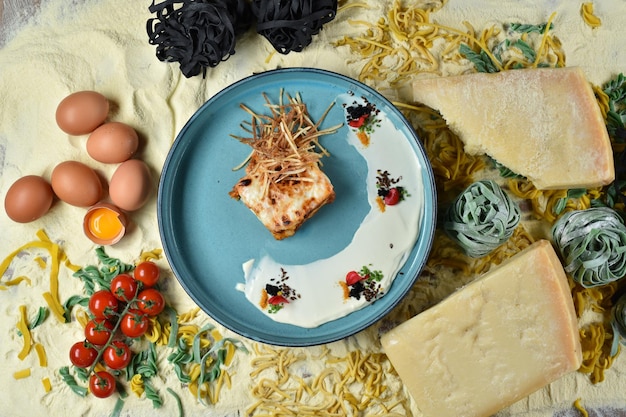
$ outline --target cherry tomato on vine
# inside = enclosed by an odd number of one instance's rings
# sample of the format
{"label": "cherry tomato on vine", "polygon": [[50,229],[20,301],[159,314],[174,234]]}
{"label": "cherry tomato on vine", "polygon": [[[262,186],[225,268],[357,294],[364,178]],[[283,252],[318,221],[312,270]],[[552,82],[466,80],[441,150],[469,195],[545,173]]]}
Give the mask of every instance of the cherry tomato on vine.
{"label": "cherry tomato on vine", "polygon": [[142,282],[145,287],[150,287],[154,286],[157,282],[160,276],[160,270],[158,266],[154,262],[150,261],[145,261],[140,263],[135,267],[134,272],[134,278],[138,281]]}
{"label": "cherry tomato on vine", "polygon": [[80,368],[87,368],[91,366],[95,361],[98,354],[97,350],[90,345],[85,341],[80,341],[82,342],[77,342],[70,348],[69,355],[70,360],[72,364]]}
{"label": "cherry tomato on vine", "polygon": [[121,341],[113,341],[110,345],[106,347],[103,353],[102,358],[106,366],[112,369],[117,370],[125,368],[130,362],[132,354],[130,349],[127,344]]}
{"label": "cherry tomato on vine", "polygon": [[137,293],[138,287],[138,281],[134,279],[131,275],[123,273],[118,275],[112,279],[110,289],[111,293],[119,300],[124,302],[128,302],[132,300]]}
{"label": "cherry tomato on vine", "polygon": [[106,371],[100,371],[92,374],[89,380],[89,389],[93,395],[99,398],[105,398],[111,396],[115,390],[116,386],[116,381],[112,374]]}
{"label": "cherry tomato on vine", "polygon": [[165,300],[161,292],[155,289],[151,288],[146,289],[141,291],[137,297],[137,306],[140,311],[150,316],[155,316],[161,313],[165,306]]}
{"label": "cherry tomato on vine", "polygon": [[86,339],[89,342],[94,345],[99,346],[105,345],[108,341],[114,328],[114,324],[105,319],[99,318],[94,318],[87,323],[84,330]]}
{"label": "cherry tomato on vine", "polygon": [[120,328],[123,334],[131,338],[136,338],[142,336],[147,330],[149,326],[149,321],[147,316],[139,310],[135,309],[130,309],[120,320]]}
{"label": "cherry tomato on vine", "polygon": [[118,307],[118,301],[115,297],[110,291],[106,290],[101,290],[96,292],[90,297],[89,302],[89,309],[96,318],[103,318],[107,319],[113,317],[117,311]]}

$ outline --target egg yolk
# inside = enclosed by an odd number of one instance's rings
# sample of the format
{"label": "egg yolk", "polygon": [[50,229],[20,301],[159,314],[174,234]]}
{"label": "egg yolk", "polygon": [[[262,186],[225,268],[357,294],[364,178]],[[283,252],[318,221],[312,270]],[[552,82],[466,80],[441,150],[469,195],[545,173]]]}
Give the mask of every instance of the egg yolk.
{"label": "egg yolk", "polygon": [[95,237],[102,239],[112,239],[119,235],[122,230],[123,226],[117,214],[113,211],[107,208],[99,208],[94,210],[89,219],[89,229]]}

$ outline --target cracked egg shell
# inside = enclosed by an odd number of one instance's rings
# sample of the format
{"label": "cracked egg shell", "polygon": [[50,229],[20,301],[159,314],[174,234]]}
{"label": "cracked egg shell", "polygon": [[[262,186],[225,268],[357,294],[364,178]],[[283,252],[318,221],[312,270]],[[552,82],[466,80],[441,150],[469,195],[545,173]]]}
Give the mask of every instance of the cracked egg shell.
{"label": "cracked egg shell", "polygon": [[112,245],[120,241],[125,235],[128,224],[128,220],[126,214],[120,209],[112,204],[101,202],[89,208],[84,217],[83,228],[85,235],[93,242],[100,245]]}

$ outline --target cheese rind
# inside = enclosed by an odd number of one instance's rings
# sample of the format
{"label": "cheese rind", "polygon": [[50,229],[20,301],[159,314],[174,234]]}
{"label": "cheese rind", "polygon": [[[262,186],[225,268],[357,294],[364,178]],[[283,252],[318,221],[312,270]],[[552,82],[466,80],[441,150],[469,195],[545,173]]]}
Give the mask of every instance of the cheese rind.
{"label": "cheese rind", "polygon": [[412,87],[414,100],[438,110],[447,122],[450,128],[464,143],[466,152],[472,154],[486,154],[513,171],[528,178],[539,189],[562,189],[595,187],[611,183],[615,178],[612,148],[604,120],[591,87],[580,68],[572,67],[510,70],[497,73],[478,73],[456,76],[414,80]]}
{"label": "cheese rind", "polygon": [[383,335],[381,341],[385,352],[425,417],[474,417],[489,416],[581,366],[582,356],[576,317],[567,279],[557,255],[548,240],[541,240],[450,296],[439,304],[425,311]]}

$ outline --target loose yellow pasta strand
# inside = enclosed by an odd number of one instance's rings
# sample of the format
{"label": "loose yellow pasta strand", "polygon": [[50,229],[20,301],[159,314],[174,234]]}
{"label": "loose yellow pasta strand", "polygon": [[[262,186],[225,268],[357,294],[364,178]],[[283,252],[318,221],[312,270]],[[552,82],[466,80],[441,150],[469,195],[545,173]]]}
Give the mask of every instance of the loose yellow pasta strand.
{"label": "loose yellow pasta strand", "polygon": [[89,315],[86,310],[82,309],[78,309],[75,315],[77,321],[84,329],[90,320],[90,319]]}
{"label": "loose yellow pasta strand", "polygon": [[65,258],[64,263],[65,266],[73,272],[76,272],[81,269],[81,266],[76,265],[71,263],[69,259]]}
{"label": "loose yellow pasta strand", "polygon": [[44,377],[41,381],[43,385],[44,389],[45,392],[47,393],[51,391],[52,389],[52,385],[49,378],[48,377]]}
{"label": "loose yellow pasta strand", "polygon": [[47,367],[48,362],[47,359],[47,355],[45,349],[43,345],[39,343],[35,343],[34,347],[38,357],[40,367]]}
{"label": "loose yellow pasta strand", "polygon": [[23,379],[29,377],[31,374],[31,370],[30,368],[27,368],[20,370],[13,373],[14,380],[15,379]]}
{"label": "loose yellow pasta strand", "polygon": [[26,249],[33,248],[41,248],[46,249],[49,247],[49,243],[38,241],[34,241],[23,245],[15,250],[6,257],[0,265],[0,276],[3,276],[6,272],[10,264],[17,254],[21,252]]}
{"label": "loose yellow pasta strand", "polygon": [[224,365],[229,366],[234,358],[235,352],[236,352],[236,348],[232,343],[228,343],[226,348],[227,352],[224,361]]}
{"label": "loose yellow pasta strand", "polygon": [[581,5],[581,13],[583,20],[586,24],[592,28],[596,28],[600,27],[602,23],[601,19],[594,14],[594,6],[592,2],[586,2]]}
{"label": "loose yellow pasta strand", "polygon": [[429,22],[419,23],[425,26],[431,26],[435,28],[447,31],[455,34],[461,37],[468,39],[470,42],[475,43],[480,47],[491,60],[499,71],[503,70],[502,66],[499,61],[492,53],[483,42],[476,38],[472,35],[461,31],[454,28]]}
{"label": "loose yellow pasta strand", "polygon": [[19,285],[21,282],[25,282],[29,285],[31,285],[31,279],[25,276],[19,276],[13,279],[9,280],[8,280],[2,283],[3,284],[0,289],[3,290],[8,290],[8,287],[13,286]]}
{"label": "loose yellow pasta strand", "polygon": [[219,396],[223,385],[227,378],[230,383],[230,380],[226,371],[222,370],[218,376],[215,388],[213,389],[211,397],[210,397],[212,404],[217,404],[219,400]]}
{"label": "loose yellow pasta strand", "polygon": [[65,322],[64,314],[57,314],[64,310],[59,300],[58,289],[58,279],[60,259],[66,259],[65,255],[60,249],[58,245],[52,242],[43,230],[38,230],[36,234],[40,240],[27,243],[18,248],[6,257],[0,265],[0,276],[3,276],[11,263],[17,254],[24,250],[32,248],[39,248],[47,250],[51,256],[50,270],[49,295],[44,297],[59,320],[63,323]]}
{"label": "loose yellow pasta strand", "polygon": [[[58,292],[59,282],[58,278],[60,261],[62,252],[59,246],[51,241],[42,229],[37,233],[41,240],[50,243],[49,249],[48,249],[51,255],[50,276],[50,282],[49,284],[50,292],[54,306],[49,306],[59,312],[65,312],[60,301]],[[61,323],[65,323],[65,319],[63,314],[55,314]]]}
{"label": "loose yellow pasta strand", "polygon": [[369,9],[372,7],[366,3],[358,3],[354,2],[356,3],[348,3],[341,6],[337,8],[337,13],[341,13],[350,8],[357,7],[359,7]]}
{"label": "loose yellow pasta strand", "polygon": [[191,382],[195,381],[199,378],[201,371],[201,367],[199,363],[193,363],[190,367],[188,375],[189,375]]}
{"label": "loose yellow pasta strand", "polygon": [[533,68],[537,68],[540,62],[541,58],[545,52],[545,47],[552,22],[556,16],[556,12],[553,12],[546,23],[546,27],[544,31],[540,45],[537,52],[535,60],[532,66]]}
{"label": "loose yellow pasta strand", "polygon": [[30,331],[28,327],[26,307],[25,305],[19,305],[19,318],[16,328],[21,332],[23,340],[23,345],[21,350],[18,354],[18,358],[23,361],[29,353],[31,349],[32,337]]}
{"label": "loose yellow pasta strand", "polygon": [[45,260],[40,257],[35,257],[34,260],[42,269],[46,267],[46,263]]}
{"label": "loose yellow pasta strand", "polygon": [[57,299],[49,292],[44,292],[42,295],[49,307],[54,316],[62,323],[65,323],[66,320],[64,315],[65,311]]}

